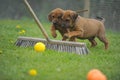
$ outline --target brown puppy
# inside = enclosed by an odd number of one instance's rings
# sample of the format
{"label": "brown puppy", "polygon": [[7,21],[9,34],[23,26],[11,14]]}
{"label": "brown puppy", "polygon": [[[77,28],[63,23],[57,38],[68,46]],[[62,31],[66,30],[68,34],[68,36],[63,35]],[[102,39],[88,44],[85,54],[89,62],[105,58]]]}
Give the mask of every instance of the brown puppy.
{"label": "brown puppy", "polygon": [[74,38],[76,37],[82,39],[88,39],[91,43],[91,45],[92,47],[97,45],[96,40],[95,42],[95,37],[96,37],[101,41],[104,43],[105,47],[106,50],[108,47],[108,40],[106,38],[105,33],[105,29],[104,25],[101,21],[94,19],[90,19],[79,16],[75,11],[70,10],[66,10],[64,13],[63,17],[62,15],[63,23],[61,24],[65,25],[63,26],[69,28],[70,32],[65,34],[64,35],[65,40],[67,38],[72,38],[70,37]]}
{"label": "brown puppy", "polygon": [[62,27],[61,23],[62,25],[62,17],[64,13],[64,10],[60,8],[57,8],[53,10],[49,13],[48,17],[49,21],[51,21],[52,22],[51,31],[52,36],[55,38],[57,37],[56,30],[58,30],[62,36],[63,38],[63,35],[68,31],[63,27]]}

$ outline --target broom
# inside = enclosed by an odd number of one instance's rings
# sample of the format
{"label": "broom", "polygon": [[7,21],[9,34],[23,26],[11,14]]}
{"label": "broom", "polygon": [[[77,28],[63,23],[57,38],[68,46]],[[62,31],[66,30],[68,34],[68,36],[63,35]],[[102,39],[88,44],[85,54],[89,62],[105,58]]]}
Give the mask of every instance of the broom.
{"label": "broom", "polygon": [[47,49],[51,49],[56,50],[62,52],[67,52],[79,54],[88,54],[88,50],[85,43],[81,43],[75,42],[66,41],[52,40],[49,38],[45,30],[37,17],[31,7],[27,1],[28,0],[24,0],[24,2],[28,9],[32,15],[35,21],[42,32],[45,38],[45,39],[36,38],[28,37],[18,37],[18,38],[15,44],[17,46],[24,46],[22,47],[34,46],[35,44],[35,43],[39,42],[43,42],[46,46]]}

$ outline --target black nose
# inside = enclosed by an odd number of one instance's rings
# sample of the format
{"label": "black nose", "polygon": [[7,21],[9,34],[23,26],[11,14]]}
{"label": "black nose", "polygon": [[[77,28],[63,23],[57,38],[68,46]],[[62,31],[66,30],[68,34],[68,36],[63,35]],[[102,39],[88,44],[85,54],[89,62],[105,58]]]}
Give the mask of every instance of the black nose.
{"label": "black nose", "polygon": [[58,22],[54,21],[53,24],[56,25],[57,23]]}
{"label": "black nose", "polygon": [[65,27],[65,24],[60,25],[63,27]]}

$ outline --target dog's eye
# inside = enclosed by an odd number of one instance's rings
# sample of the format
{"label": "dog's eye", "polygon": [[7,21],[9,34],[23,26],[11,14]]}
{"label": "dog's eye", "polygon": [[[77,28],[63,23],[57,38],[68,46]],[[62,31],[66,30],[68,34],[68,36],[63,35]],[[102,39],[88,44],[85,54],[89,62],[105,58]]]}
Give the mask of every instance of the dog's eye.
{"label": "dog's eye", "polygon": [[54,16],[51,17],[54,18]]}

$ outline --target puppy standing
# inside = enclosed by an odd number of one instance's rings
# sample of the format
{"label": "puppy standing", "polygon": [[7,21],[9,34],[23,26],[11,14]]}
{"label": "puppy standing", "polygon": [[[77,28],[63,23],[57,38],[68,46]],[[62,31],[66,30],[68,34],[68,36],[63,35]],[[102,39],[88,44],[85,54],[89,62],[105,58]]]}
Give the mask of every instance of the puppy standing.
{"label": "puppy standing", "polygon": [[92,47],[97,45],[97,41],[96,43],[95,38],[96,37],[101,41],[104,43],[105,47],[106,50],[108,47],[108,40],[106,38],[105,33],[105,29],[104,25],[101,21],[94,19],[82,18],[84,17],[78,16],[78,14],[74,11],[70,10],[66,10],[64,13],[63,18],[62,16],[63,22],[64,27],[69,27],[70,31],[70,32],[65,34],[64,36],[65,40],[67,38],[71,38],[71,37],[75,38],[76,37],[80,39],[88,39],[91,43],[91,45]]}

